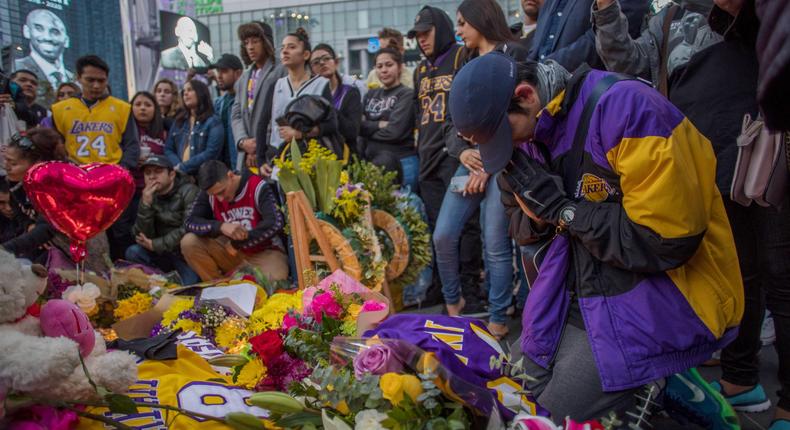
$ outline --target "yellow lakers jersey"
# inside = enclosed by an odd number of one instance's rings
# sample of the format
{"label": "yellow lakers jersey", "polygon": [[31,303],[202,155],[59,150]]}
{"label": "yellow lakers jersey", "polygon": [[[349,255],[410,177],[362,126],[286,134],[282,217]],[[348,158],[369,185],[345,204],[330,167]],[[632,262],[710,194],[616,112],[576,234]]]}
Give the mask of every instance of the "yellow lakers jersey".
{"label": "yellow lakers jersey", "polygon": [[117,164],[122,158],[121,142],[123,134],[126,128],[131,108],[129,104],[119,99],[112,97],[108,97],[99,101],[89,109],[80,98],[70,98],[52,105],[53,122],[58,131],[64,136],[66,150],[69,158],[81,164],[100,162],[112,164]]}
{"label": "yellow lakers jersey", "polygon": [[[145,360],[138,364],[138,381],[130,387],[128,395],[137,402],[154,403],[179,407],[183,409],[221,418],[230,412],[244,412],[264,419],[269,416],[269,411],[248,404],[248,399],[253,393],[248,390],[232,386],[230,378],[217,373],[197,352],[204,348],[216,348],[203,339],[204,346],[197,345],[202,340],[192,334],[194,338],[177,346],[177,360]],[[138,413],[131,415],[112,414],[108,409],[91,407],[86,412],[107,417],[138,430],[184,430],[188,429],[209,430],[228,430],[226,425],[210,420],[198,421],[175,412],[159,409],[138,407]],[[103,430],[107,428],[103,423],[82,417],[77,427],[80,430]]]}

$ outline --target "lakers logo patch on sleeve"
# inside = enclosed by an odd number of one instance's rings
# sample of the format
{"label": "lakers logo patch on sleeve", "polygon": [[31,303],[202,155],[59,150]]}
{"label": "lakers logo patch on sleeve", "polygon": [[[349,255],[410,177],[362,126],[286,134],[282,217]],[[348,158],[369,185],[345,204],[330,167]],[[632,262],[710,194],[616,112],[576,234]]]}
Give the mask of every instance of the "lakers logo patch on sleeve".
{"label": "lakers logo patch on sleeve", "polygon": [[616,189],[606,182],[606,180],[592,174],[587,173],[582,176],[579,192],[579,195],[592,202],[602,202],[607,200],[609,196],[617,194]]}

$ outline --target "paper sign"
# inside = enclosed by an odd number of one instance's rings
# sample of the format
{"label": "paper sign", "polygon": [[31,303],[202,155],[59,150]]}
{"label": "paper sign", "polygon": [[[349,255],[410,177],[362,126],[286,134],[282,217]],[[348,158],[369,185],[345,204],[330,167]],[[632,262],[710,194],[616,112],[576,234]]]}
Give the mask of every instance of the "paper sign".
{"label": "paper sign", "polygon": [[213,301],[218,304],[229,308],[238,315],[244,317],[249,317],[254,309],[257,290],[257,286],[249,283],[236,284],[225,286],[204,288],[201,292],[200,301]]}

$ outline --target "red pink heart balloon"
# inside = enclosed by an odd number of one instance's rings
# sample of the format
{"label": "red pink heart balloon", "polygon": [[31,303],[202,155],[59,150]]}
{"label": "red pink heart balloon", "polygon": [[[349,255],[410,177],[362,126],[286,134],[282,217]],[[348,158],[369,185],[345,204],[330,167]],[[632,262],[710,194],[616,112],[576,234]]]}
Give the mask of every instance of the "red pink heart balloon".
{"label": "red pink heart balloon", "polygon": [[96,163],[80,166],[56,161],[37,164],[28,171],[24,180],[24,187],[28,197],[38,212],[44,216],[48,222],[74,242],[81,244],[110,227],[121,215],[131,200],[135,191],[134,180],[127,170],[115,165]]}

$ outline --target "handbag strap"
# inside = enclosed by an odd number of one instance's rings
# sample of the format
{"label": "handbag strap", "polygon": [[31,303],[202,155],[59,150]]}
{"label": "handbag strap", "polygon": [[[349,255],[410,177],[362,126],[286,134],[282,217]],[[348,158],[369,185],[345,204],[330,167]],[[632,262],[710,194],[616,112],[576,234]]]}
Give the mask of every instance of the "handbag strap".
{"label": "handbag strap", "polygon": [[575,196],[575,192],[576,184],[582,173],[582,166],[584,151],[584,145],[587,137],[592,114],[602,95],[617,82],[628,80],[638,80],[632,77],[620,74],[608,74],[597,82],[593,88],[591,93],[585,102],[583,110],[575,133],[572,147],[567,156],[563,170],[563,180],[566,193],[570,196]]}
{"label": "handbag strap", "polygon": [[668,94],[668,43],[670,26],[678,9],[680,8],[679,5],[673,3],[673,5],[669,7],[665,16],[662,27],[662,42],[660,56],[660,64],[658,88],[659,92],[666,97]]}

